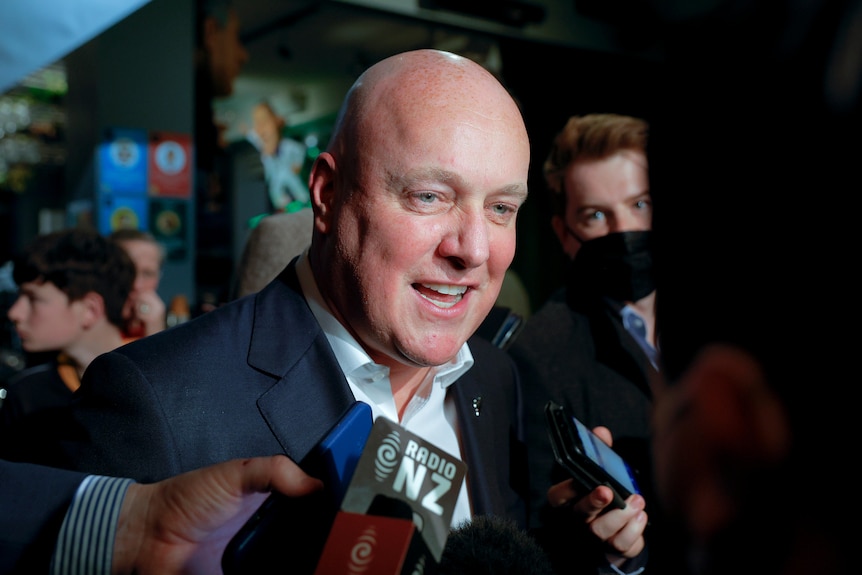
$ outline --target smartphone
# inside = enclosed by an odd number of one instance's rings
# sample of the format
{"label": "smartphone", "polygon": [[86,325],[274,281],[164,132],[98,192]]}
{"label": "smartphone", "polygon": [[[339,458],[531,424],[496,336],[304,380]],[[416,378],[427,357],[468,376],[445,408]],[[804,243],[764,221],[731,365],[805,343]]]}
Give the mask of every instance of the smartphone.
{"label": "smartphone", "polygon": [[545,405],[548,432],[556,460],[570,475],[580,496],[584,496],[601,484],[610,488],[615,496],[611,505],[615,508],[625,508],[625,501],[631,494],[640,492],[636,479],[636,472],[623,458],[566,409],[552,400]]}
{"label": "smartphone", "polygon": [[308,474],[320,478],[324,483],[324,489],[303,497],[289,497],[276,493],[271,494],[229,542],[222,557],[222,568],[225,575],[279,573],[284,572],[286,557],[291,572],[300,575],[313,573],[325,544],[328,534],[366,443],[373,424],[373,418],[370,406],[363,402],[355,402],[315,447],[299,464]]}

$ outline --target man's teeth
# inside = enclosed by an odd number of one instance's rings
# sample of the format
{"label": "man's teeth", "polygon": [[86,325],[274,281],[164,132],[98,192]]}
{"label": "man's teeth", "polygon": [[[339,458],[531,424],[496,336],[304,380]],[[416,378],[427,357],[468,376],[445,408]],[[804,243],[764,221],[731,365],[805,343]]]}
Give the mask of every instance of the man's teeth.
{"label": "man's teeth", "polygon": [[427,288],[447,295],[455,295],[459,296],[464,294],[467,290],[466,286],[460,286],[441,284],[420,284]]}
{"label": "man's teeth", "polygon": [[448,299],[444,301],[436,299],[424,293],[420,292],[421,295],[439,307],[446,309],[450,308],[457,304],[462,298],[467,289],[466,286],[458,286],[442,284],[421,284],[423,287],[446,296],[454,296],[454,299]]}

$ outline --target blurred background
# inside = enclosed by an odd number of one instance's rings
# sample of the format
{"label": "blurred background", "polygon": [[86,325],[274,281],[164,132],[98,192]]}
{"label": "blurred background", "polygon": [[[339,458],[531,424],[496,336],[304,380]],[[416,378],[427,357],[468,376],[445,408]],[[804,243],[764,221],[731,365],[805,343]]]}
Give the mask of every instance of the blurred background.
{"label": "blurred background", "polygon": [[266,99],[285,120],[284,135],[305,145],[308,165],[326,141],[343,94],[361,71],[380,59],[404,50],[429,47],[448,50],[474,59],[497,75],[521,104],[533,147],[530,197],[519,218],[518,247],[513,265],[536,308],[561,281],[562,255],[550,228],[541,167],[551,139],[571,114],[614,112],[650,117],[662,60],[660,28],[647,2],[631,0],[235,0],[242,42],[249,55],[230,96],[211,101],[223,147],[237,159],[225,194],[230,205],[229,237],[219,257],[220,279],[207,278],[194,208],[194,172],[181,180],[162,164],[165,187],[155,187],[149,174],[146,188],[136,189],[130,175],[109,167],[142,159],[167,140],[181,157],[198,153],[193,120],[201,105],[194,84],[195,0],[4,0],[0,13],[0,265],[36,234],[71,225],[93,225],[106,232],[122,223],[156,232],[169,250],[159,291],[165,302],[182,293],[198,308],[203,298],[225,299],[208,291],[212,282],[231,282],[252,221],[268,209],[261,167],[242,167],[256,157],[247,148],[253,105]]}

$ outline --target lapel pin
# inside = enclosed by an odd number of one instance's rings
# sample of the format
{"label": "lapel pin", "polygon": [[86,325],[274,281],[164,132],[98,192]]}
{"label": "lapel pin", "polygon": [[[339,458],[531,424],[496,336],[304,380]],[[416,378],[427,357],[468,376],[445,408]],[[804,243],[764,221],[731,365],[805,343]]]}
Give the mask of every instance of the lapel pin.
{"label": "lapel pin", "polygon": [[475,415],[477,418],[480,414],[482,400],[481,396],[477,397],[472,400],[472,405]]}

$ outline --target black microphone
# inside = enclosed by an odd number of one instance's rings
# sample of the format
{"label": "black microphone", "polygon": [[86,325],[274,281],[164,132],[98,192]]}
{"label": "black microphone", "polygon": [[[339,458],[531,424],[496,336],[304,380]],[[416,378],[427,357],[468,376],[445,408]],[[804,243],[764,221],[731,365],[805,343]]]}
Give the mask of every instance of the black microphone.
{"label": "black microphone", "polygon": [[494,515],[482,515],[474,517],[450,532],[441,561],[437,570],[437,575],[462,575],[466,573],[473,575],[556,575],[551,563],[544,549],[525,531],[519,528],[515,521]]}

